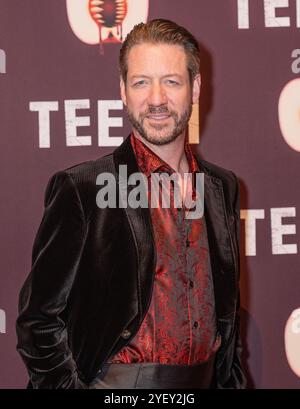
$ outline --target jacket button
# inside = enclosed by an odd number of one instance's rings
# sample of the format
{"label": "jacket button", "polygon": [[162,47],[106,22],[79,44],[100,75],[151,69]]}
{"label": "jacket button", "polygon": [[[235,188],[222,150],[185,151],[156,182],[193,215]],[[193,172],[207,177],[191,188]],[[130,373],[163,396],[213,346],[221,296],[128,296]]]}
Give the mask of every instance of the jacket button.
{"label": "jacket button", "polygon": [[125,339],[127,339],[131,336],[131,332],[129,330],[125,329],[121,334],[121,337]]}

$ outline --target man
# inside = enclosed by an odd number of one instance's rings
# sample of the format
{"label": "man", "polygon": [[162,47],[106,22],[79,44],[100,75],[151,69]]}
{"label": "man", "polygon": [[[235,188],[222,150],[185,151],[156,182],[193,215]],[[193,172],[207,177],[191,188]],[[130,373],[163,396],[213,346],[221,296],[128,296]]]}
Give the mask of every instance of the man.
{"label": "man", "polygon": [[[197,41],[187,30],[170,21],[160,19],[136,26],[127,37],[120,51],[121,95],[133,128],[132,133],[114,153],[94,161],[86,162],[57,173],[49,180],[45,195],[45,212],[34,243],[32,269],[20,293],[20,313],[17,321],[18,349],[29,371],[31,388],[244,388],[245,380],[240,362],[241,348],[239,334],[239,252],[238,248],[239,220],[238,183],[233,173],[194,157],[187,142],[186,132],[193,104],[197,102],[200,94],[199,51]],[[204,217],[188,218],[188,206],[130,206],[103,206],[99,201],[99,177],[109,174],[116,178],[117,197],[123,182],[119,166],[125,166],[129,177],[141,171],[148,183],[153,174],[179,175],[170,192],[173,198],[178,186],[182,203],[189,192],[198,197],[194,180],[200,172],[204,173]],[[188,172],[194,179],[183,179]],[[156,192],[150,191],[148,201]],[[134,186],[128,185],[129,195]]]}

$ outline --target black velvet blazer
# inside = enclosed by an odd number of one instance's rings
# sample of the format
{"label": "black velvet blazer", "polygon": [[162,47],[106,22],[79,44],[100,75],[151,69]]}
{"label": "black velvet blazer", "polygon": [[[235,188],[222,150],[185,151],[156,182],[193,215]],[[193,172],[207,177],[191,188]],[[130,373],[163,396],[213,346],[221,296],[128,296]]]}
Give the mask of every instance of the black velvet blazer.
{"label": "black velvet blazer", "polygon": [[[148,208],[114,208],[99,209],[96,204],[96,195],[100,188],[96,184],[97,175],[103,172],[111,172],[118,178],[117,170],[122,163],[128,166],[128,176],[139,169],[128,137],[113,153],[97,160],[85,162],[54,174],[50,179],[46,189],[44,214],[34,242],[32,257],[32,268],[21,290],[19,302],[19,315],[17,321],[18,350],[24,361],[30,376],[30,385],[34,388],[85,388],[102,369],[109,356],[117,352],[129,342],[137,332],[150,304],[156,259],[150,212]],[[202,160],[198,159],[200,169],[204,172],[205,210],[214,286],[218,330],[222,338],[222,345],[217,354],[215,366],[215,384],[217,388],[241,388],[246,385],[240,361],[241,348],[239,333],[239,199],[237,179],[233,173]]]}

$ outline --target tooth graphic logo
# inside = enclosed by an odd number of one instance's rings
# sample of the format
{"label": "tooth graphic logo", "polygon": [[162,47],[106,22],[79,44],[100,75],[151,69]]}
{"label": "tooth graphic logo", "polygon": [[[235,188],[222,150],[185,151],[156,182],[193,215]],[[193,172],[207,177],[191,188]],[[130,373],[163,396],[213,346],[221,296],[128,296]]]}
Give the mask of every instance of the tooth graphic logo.
{"label": "tooth graphic logo", "polygon": [[288,319],[286,324],[284,333],[285,349],[287,359],[290,367],[295,374],[300,378],[300,356],[299,352],[300,338],[300,308],[298,308],[293,311]]}
{"label": "tooth graphic logo", "polygon": [[91,45],[100,44],[100,52],[103,53],[103,45],[109,43],[121,43],[126,36],[131,30],[135,24],[147,21],[149,4],[149,0],[66,0],[67,16],[73,33],[83,42]]}
{"label": "tooth graphic logo", "polygon": [[279,122],[282,135],[286,143],[293,149],[298,152],[300,152],[300,77],[292,80],[284,87],[282,91],[279,99],[278,108]]}
{"label": "tooth graphic logo", "polygon": [[[120,40],[122,40],[122,23],[127,13],[127,0],[89,0],[89,9],[91,16],[96,23],[99,27],[99,41],[101,49],[101,53],[103,54],[102,39],[101,30],[102,32],[102,27],[112,28],[113,27],[117,27],[117,32],[120,36]],[[111,31],[108,38],[113,41],[114,37]]]}

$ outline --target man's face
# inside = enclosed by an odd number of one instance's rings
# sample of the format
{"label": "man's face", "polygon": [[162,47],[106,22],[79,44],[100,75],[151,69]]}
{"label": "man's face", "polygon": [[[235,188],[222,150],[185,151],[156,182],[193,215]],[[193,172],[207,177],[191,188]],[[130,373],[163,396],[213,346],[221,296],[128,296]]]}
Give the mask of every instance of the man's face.
{"label": "man's face", "polygon": [[128,63],[127,84],[121,78],[121,96],[134,130],[147,141],[156,145],[163,145],[172,142],[180,135],[184,135],[192,110],[192,104],[198,101],[200,89],[200,76],[196,77],[191,87],[187,66],[187,58],[183,47],[177,45],[142,43],[131,48],[128,55]]}

